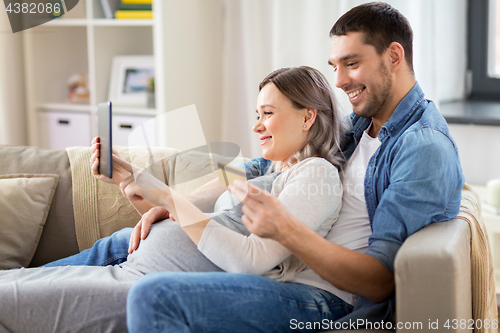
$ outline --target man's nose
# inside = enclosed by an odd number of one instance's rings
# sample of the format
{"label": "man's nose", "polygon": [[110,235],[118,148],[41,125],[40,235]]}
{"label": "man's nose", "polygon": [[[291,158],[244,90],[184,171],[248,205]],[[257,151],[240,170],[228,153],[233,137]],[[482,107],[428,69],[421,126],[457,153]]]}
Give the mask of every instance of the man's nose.
{"label": "man's nose", "polygon": [[349,81],[349,79],[347,71],[339,68],[336,72],[335,82],[335,86],[342,89],[344,87],[348,85]]}

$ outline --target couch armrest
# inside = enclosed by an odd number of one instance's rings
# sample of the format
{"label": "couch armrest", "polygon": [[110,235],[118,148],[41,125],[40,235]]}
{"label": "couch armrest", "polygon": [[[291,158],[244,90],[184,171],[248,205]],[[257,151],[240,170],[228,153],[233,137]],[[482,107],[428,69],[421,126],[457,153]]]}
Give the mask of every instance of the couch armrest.
{"label": "couch armrest", "polygon": [[[396,316],[397,322],[422,322],[424,332],[429,329],[429,320],[432,324],[438,320],[439,327],[437,331],[456,332],[471,332],[471,330],[457,328],[448,330],[443,326],[449,318],[451,326],[453,318],[459,321],[463,319],[468,320],[472,318],[470,243],[470,230],[468,225],[464,220],[454,219],[447,222],[433,223],[409,237],[402,245],[395,259],[396,299]],[[399,328],[398,332],[407,331]]]}

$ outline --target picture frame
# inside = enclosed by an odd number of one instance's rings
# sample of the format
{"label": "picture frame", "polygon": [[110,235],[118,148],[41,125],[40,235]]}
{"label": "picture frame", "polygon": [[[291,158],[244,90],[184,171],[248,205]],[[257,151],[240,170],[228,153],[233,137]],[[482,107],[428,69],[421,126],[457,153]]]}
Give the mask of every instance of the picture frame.
{"label": "picture frame", "polygon": [[108,98],[114,105],[136,107],[147,107],[147,90],[150,79],[154,77],[154,56],[115,56],[113,59],[110,81]]}

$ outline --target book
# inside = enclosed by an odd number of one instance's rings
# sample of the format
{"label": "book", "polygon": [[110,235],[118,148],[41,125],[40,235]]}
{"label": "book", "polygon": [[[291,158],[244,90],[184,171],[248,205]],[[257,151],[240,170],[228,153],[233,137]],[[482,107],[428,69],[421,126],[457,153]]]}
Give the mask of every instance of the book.
{"label": "book", "polygon": [[101,5],[104,15],[105,19],[113,19],[114,17],[113,13],[119,8],[120,4],[120,0],[100,0]]}
{"label": "book", "polygon": [[121,4],[119,8],[119,10],[147,10],[151,11],[152,9],[152,5],[150,4]]}
{"label": "book", "polygon": [[119,10],[115,12],[115,18],[118,19],[152,19],[153,17],[153,12],[151,11],[139,11],[123,10]]}
{"label": "book", "polygon": [[153,2],[153,0],[122,0],[122,4],[152,4]]}

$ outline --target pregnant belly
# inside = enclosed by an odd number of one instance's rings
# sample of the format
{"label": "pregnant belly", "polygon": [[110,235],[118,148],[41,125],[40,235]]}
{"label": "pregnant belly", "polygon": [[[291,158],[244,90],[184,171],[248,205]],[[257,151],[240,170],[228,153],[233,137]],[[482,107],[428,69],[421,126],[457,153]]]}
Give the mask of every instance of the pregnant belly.
{"label": "pregnant belly", "polygon": [[209,272],[222,271],[209,260],[199,251],[194,243],[176,222],[168,219],[153,224],[149,233],[145,240],[141,240],[138,249],[128,256],[127,261],[121,265],[122,268],[138,274],[145,274],[164,271]]}

